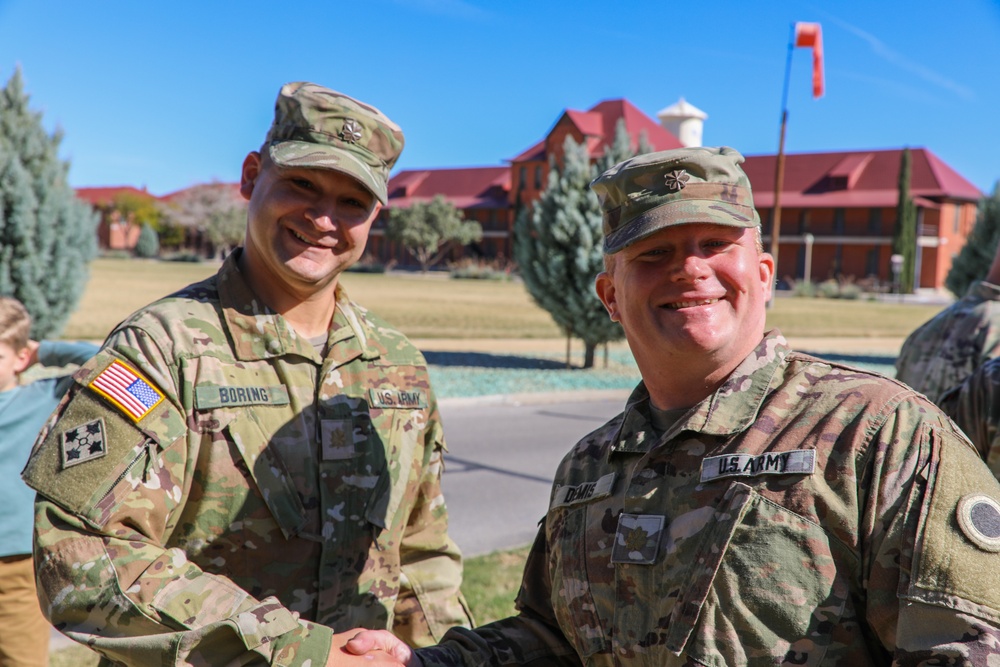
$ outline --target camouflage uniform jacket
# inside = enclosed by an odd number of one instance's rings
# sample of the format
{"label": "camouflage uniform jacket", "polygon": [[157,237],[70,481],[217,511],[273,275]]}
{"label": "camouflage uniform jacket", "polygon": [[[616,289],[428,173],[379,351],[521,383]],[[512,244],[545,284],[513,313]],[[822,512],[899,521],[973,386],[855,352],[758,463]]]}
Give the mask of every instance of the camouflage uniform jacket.
{"label": "camouflage uniform jacket", "polygon": [[[660,438],[651,430],[646,389],[640,384],[621,414],[580,441],[558,467],[548,512],[528,559],[518,602],[519,615],[471,630],[451,629],[442,645],[418,651],[425,665],[545,665],[632,666],[835,665],[994,664],[1000,645],[1000,486],[947,417],[910,388],[872,373],[791,352],[780,335],[773,331],[712,396],[694,406]],[[971,505],[971,518],[956,517]]]}
{"label": "camouflage uniform jacket", "polygon": [[936,403],[946,391],[962,382],[977,368],[989,359],[1000,356],[1000,287],[986,282],[971,285],[967,295],[912,332],[905,341],[896,362],[896,378],[921,392]]}
{"label": "camouflage uniform jacket", "polygon": [[977,448],[994,475],[1000,480],[1000,359],[990,359],[974,372],[961,384],[945,393],[940,400],[942,410],[949,414]]}
{"label": "camouflage uniform jacket", "polygon": [[42,608],[57,628],[115,661],[131,665],[229,664],[323,665],[333,633],[357,627],[389,628],[414,645],[433,643],[452,625],[471,622],[459,594],[462,558],[447,534],[447,515],[440,487],[444,439],[423,356],[403,336],[350,302],[341,288],[324,358],[280,316],[264,309],[249,290],[231,257],[217,275],[139,311],[113,331],[101,352],[75,375],[75,385],[47,425],[25,470],[24,480],[37,490],[34,560]]}

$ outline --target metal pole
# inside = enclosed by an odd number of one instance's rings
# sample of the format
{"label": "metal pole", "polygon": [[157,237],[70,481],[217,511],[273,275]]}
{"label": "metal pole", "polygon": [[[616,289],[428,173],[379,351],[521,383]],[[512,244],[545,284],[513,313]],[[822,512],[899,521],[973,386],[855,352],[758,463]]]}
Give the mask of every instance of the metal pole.
{"label": "metal pole", "polygon": [[[770,253],[773,258],[775,269],[775,280],[780,276],[779,267],[779,251],[781,216],[781,194],[783,186],[784,170],[784,148],[788,113],[787,108],[787,102],[792,56],[794,49],[795,25],[794,22],[791,26],[782,96],[782,107],[779,142],[779,148],[776,163],[776,169],[774,189],[774,200],[771,230],[771,244]],[[768,305],[773,304],[773,295],[771,300]]]}

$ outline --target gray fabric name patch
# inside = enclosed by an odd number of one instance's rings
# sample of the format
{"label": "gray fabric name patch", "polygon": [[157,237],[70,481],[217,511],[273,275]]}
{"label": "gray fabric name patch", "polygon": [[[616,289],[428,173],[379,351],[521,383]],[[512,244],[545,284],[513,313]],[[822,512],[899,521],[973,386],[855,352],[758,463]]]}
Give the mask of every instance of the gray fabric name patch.
{"label": "gray fabric name patch", "polygon": [[286,386],[198,386],[195,390],[195,407],[201,409],[209,409],[223,407],[257,405],[286,405],[290,402]]}
{"label": "gray fabric name patch", "polygon": [[369,389],[370,401],[372,407],[383,409],[423,409],[427,407],[427,398],[424,391],[417,389],[407,390],[391,387],[390,388],[374,389]]}
{"label": "gray fabric name patch", "polygon": [[703,459],[700,480],[703,482],[719,478],[738,476],[743,477],[783,474],[812,474],[815,469],[815,450],[794,450],[783,452],[767,453],[755,456],[747,454],[738,454],[715,456]]}
{"label": "gray fabric name patch", "polygon": [[573,486],[561,486],[556,492],[551,505],[552,508],[580,503],[609,495],[612,490],[615,478],[615,472],[603,476],[594,482],[588,482]]}

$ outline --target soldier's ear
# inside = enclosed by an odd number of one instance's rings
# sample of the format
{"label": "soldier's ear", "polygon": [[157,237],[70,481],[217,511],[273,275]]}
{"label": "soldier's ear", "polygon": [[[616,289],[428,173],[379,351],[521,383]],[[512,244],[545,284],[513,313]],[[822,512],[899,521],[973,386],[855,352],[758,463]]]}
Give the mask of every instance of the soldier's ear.
{"label": "soldier's ear", "polygon": [[262,159],[259,153],[255,151],[249,153],[244,160],[241,173],[240,192],[244,199],[250,200],[256,181],[260,174],[262,169]]}
{"label": "soldier's ear", "polygon": [[609,314],[611,320],[619,322],[619,312],[616,297],[616,292],[613,279],[609,273],[606,271],[600,273],[595,280],[595,289],[599,298]]}

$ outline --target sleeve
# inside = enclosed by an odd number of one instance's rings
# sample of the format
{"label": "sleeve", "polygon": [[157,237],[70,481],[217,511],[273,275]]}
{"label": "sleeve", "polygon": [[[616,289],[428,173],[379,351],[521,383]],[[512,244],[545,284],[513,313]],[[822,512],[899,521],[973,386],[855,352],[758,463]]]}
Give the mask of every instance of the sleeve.
{"label": "sleeve", "polygon": [[430,410],[418,494],[400,545],[401,584],[394,615],[393,632],[411,646],[426,646],[441,640],[447,630],[454,626],[472,627],[473,620],[460,590],[462,579],[462,558],[458,547],[448,535],[448,514],[441,486],[443,470],[443,455],[446,449],[436,401],[431,394],[429,405]]}
{"label": "sleeve", "polygon": [[516,604],[518,615],[482,626],[473,630],[454,628],[448,632],[438,646],[417,650],[425,667],[449,667],[489,665],[495,667],[519,665],[531,667],[579,666],[582,662],[557,625],[551,603],[547,540],[543,523],[529,553]]}
{"label": "sleeve", "polygon": [[[34,554],[39,599],[43,611],[56,628],[117,663],[169,665],[198,664],[323,665],[331,646],[332,630],[302,621],[272,597],[258,600],[226,578],[201,570],[179,549],[165,546],[171,532],[181,522],[195,470],[189,455],[187,420],[177,402],[175,371],[150,336],[135,330],[124,330],[74,378],[75,384],[44,432],[22,476],[36,490]],[[128,374],[127,386],[108,382],[119,374]]]}
{"label": "sleeve", "polygon": [[960,664],[987,664],[1000,649],[1000,486],[973,448],[929,403],[915,401],[904,403],[875,435],[867,470],[868,483],[863,486],[864,495],[862,540],[863,588],[866,594],[865,619],[873,634],[893,659],[893,665]]}
{"label": "sleeve", "polygon": [[83,365],[99,351],[100,347],[86,342],[66,342],[45,340],[40,342],[38,352],[39,363],[44,366],[60,367],[71,364],[78,365]]}
{"label": "sleeve", "polygon": [[1000,407],[1000,360],[991,360],[979,368],[962,384],[946,392],[938,402],[943,411],[951,417],[972,442],[994,475],[1000,480]]}

